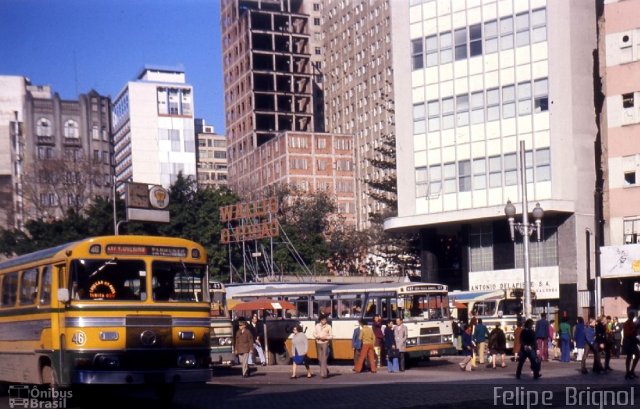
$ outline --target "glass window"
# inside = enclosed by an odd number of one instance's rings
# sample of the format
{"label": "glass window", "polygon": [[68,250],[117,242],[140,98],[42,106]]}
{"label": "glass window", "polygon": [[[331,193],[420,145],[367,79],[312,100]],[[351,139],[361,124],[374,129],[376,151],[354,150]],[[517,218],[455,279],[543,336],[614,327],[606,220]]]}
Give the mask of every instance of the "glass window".
{"label": "glass window", "polygon": [[414,104],[413,107],[413,116],[414,120],[419,119],[424,119],[425,117],[425,107],[424,103],[420,103],[418,104]]}
{"label": "glass window", "polygon": [[489,158],[489,187],[493,188],[502,186],[502,167],[501,160],[500,156],[493,156]]}
{"label": "glass window", "polygon": [[487,90],[486,96],[487,102],[487,121],[494,121],[500,119],[500,97],[499,90],[496,88]]}
{"label": "glass window", "polygon": [[426,66],[429,67],[438,65],[438,40],[437,35],[433,35],[425,38],[426,60]]}
{"label": "glass window", "polygon": [[471,106],[471,123],[476,124],[483,123],[485,119],[484,116],[484,94],[481,90],[480,92],[476,92],[471,94],[471,100],[470,98]]}
{"label": "glass window", "polygon": [[476,24],[478,25],[473,25],[469,27],[469,56],[471,57],[479,55],[482,55],[482,28],[481,24]]}
{"label": "glass window", "polygon": [[429,175],[428,175],[430,183],[429,186],[429,190],[430,194],[439,194],[441,190],[442,182],[442,169],[441,165],[433,165],[429,167]]}
{"label": "glass window", "polygon": [[153,300],[158,301],[201,302],[208,296],[202,292],[206,271],[206,266],[199,264],[188,264],[181,262],[175,262],[155,261],[152,265],[152,284]]}
{"label": "glass window", "polygon": [[10,307],[15,306],[17,298],[18,284],[18,272],[15,272],[4,275],[2,282],[2,297],[1,301],[3,307]]}
{"label": "glass window", "polygon": [[417,183],[423,183],[427,182],[427,168],[425,167],[420,167],[415,169],[416,184]]}
{"label": "glass window", "polygon": [[38,270],[34,268],[29,270],[23,271],[21,277],[19,305],[28,305],[35,304],[37,300],[38,282]]}
{"label": "glass window", "polygon": [[528,45],[530,44],[529,31],[529,13],[527,12],[516,15],[515,24],[516,22],[516,46],[518,47]]}
{"label": "glass window", "polygon": [[458,163],[458,179],[459,183],[458,187],[460,192],[471,191],[471,164],[470,160],[465,160]]}
{"label": "glass window", "polygon": [[76,139],[79,138],[78,126],[77,122],[76,122],[72,120],[69,120],[65,122],[64,129],[64,136],[67,138],[72,138]]}
{"label": "glass window", "polygon": [[49,120],[45,118],[40,118],[37,122],[36,131],[36,135],[39,136],[51,136],[52,134],[51,124]]}
{"label": "glass window", "polygon": [[443,64],[451,62],[453,60],[452,41],[452,36],[451,32],[445,32],[440,34],[440,63]]}
{"label": "glass window", "polygon": [[454,127],[454,101],[452,97],[448,98],[442,99],[442,129],[450,129]]}
{"label": "glass window", "polygon": [[423,43],[422,39],[416,39],[412,41],[412,62],[413,70],[421,69],[424,68],[423,53]]}
{"label": "glass window", "polygon": [[466,94],[456,96],[456,122],[457,126],[465,126],[469,124],[469,96],[470,95]]}
{"label": "glass window", "polygon": [[515,153],[505,154],[504,156],[505,186],[516,185],[518,181],[517,180],[517,157]]}
{"label": "glass window", "polygon": [[436,131],[440,129],[440,104],[438,100],[437,100],[427,102],[428,126],[429,131]]}
{"label": "glass window", "polygon": [[535,182],[546,181],[551,180],[550,167],[550,152],[549,148],[535,150],[535,168],[536,166],[535,175]]}
{"label": "glass window", "polygon": [[510,118],[515,116],[515,85],[511,85],[502,87],[502,94],[503,118]]}
{"label": "glass window", "polygon": [[500,42],[501,50],[513,49],[513,17],[505,17],[500,19]]}
{"label": "glass window", "polygon": [[484,49],[486,54],[494,53],[498,51],[498,43],[497,20],[486,22],[484,24]]}
{"label": "glass window", "polygon": [[467,27],[455,30],[455,61],[467,58]]}
{"label": "glass window", "polygon": [[448,163],[443,166],[444,167],[443,171],[444,175],[444,193],[452,193],[456,192],[456,168],[455,163]]}
{"label": "glass window", "polygon": [[548,78],[540,79],[534,81],[534,111],[539,112],[548,111]]}
{"label": "glass window", "polygon": [[146,272],[145,263],[141,260],[121,260],[114,259],[78,259],[71,261],[72,300],[101,300],[110,301],[133,300],[146,300]]}
{"label": "glass window", "polygon": [[51,266],[45,266],[42,273],[42,280],[40,292],[40,305],[49,305],[51,301],[52,283],[52,270]]}
{"label": "glass window", "polygon": [[530,82],[524,82],[518,84],[518,115],[527,115],[531,114],[532,110],[532,91]]}
{"label": "glass window", "polygon": [[477,158],[473,160],[473,190],[482,189],[486,188],[486,158]]}
{"label": "glass window", "polygon": [[532,37],[533,43],[541,42],[546,41],[546,9],[533,10],[531,15]]}

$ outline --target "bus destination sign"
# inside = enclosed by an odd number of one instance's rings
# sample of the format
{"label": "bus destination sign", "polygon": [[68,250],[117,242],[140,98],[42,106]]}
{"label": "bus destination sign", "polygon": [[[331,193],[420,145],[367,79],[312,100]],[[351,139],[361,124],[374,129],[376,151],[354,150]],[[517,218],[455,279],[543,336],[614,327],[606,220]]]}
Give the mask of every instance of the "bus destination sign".
{"label": "bus destination sign", "polygon": [[105,252],[109,255],[135,255],[144,256],[175,257],[186,258],[188,253],[187,249],[183,247],[155,246],[134,245],[120,244],[112,244],[106,246]]}

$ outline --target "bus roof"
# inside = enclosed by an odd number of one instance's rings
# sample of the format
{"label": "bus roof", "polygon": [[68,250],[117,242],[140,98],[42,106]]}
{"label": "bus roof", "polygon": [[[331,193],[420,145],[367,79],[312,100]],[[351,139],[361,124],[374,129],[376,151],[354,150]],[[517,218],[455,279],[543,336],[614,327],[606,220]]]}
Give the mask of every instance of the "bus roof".
{"label": "bus roof", "polygon": [[26,264],[49,258],[53,256],[59,252],[73,246],[78,242],[70,242],[72,243],[67,243],[53,247],[22,255],[15,257],[0,263],[0,270],[10,268],[14,266]]}
{"label": "bus roof", "polygon": [[270,283],[262,285],[251,285],[246,287],[240,286],[227,286],[227,293],[230,298],[247,297],[265,297],[284,296],[303,295],[314,294],[318,292],[324,292],[329,293],[337,284],[315,283],[306,284],[296,283]]}
{"label": "bus roof", "polygon": [[494,290],[490,291],[458,291],[450,292],[449,295],[450,299],[459,302],[479,301],[497,298],[501,298],[505,296],[505,292],[502,290]]}
{"label": "bus roof", "polygon": [[373,283],[351,284],[344,285],[334,288],[332,292],[337,294],[346,293],[363,292],[361,293],[370,292],[387,292],[391,291],[400,293],[407,292],[433,291],[446,292],[447,290],[447,286],[442,284],[433,283],[401,282],[403,283],[396,282],[394,283]]}

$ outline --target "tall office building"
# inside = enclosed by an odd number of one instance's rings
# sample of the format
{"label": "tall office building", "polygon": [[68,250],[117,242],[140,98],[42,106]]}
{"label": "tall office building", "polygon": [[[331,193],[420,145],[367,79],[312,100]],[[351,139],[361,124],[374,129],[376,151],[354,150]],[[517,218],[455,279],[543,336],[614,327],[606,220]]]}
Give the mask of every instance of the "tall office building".
{"label": "tall office building", "polygon": [[196,157],[193,108],[193,89],[187,82],[183,69],[146,66],[133,81],[128,82],[114,100],[112,115],[114,142],[115,173],[119,193],[123,192],[125,182],[136,182],[161,185],[168,188],[174,182],[180,173],[187,178],[196,178]]}
{"label": "tall office building", "polygon": [[370,159],[383,159],[382,154],[375,149],[383,146],[384,137],[394,134],[394,105],[390,8],[390,0],[360,0],[348,2],[341,0],[326,0],[323,6],[324,48],[325,58],[324,67],[325,123],[328,132],[354,134],[356,187],[355,192],[357,225],[360,230],[369,226],[369,213],[380,213],[384,209],[381,203],[370,198],[371,187],[367,184],[367,180],[379,181],[396,169],[383,170],[372,166]]}
{"label": "tall office building", "polygon": [[195,130],[197,145],[197,166],[198,186],[204,188],[211,187],[213,188],[227,185],[228,173],[227,148],[227,141],[225,136],[215,133],[213,125],[207,125],[204,119],[197,118],[195,121]]}
{"label": "tall office building", "polygon": [[600,129],[602,137],[603,200],[603,232],[605,246],[602,250],[601,274],[604,313],[614,316],[626,316],[627,307],[638,309],[640,305],[640,146],[638,138],[640,131],[640,0],[619,1],[610,0],[598,2],[602,12],[599,18],[599,47],[600,75],[604,100],[602,106]]}
{"label": "tall office building", "polygon": [[[281,183],[292,184],[305,191],[325,190],[337,199],[340,210],[350,223],[354,222],[354,208],[353,143],[351,135],[322,134],[324,123],[322,112],[317,112],[315,106],[322,107],[321,76],[317,71],[322,64],[321,2],[294,0],[263,1],[259,0],[222,0],[221,15],[227,139],[229,143],[229,183],[231,188],[244,198],[260,195],[266,187]],[[331,158],[331,153],[336,153],[339,157]]]}
{"label": "tall office building", "polygon": [[593,270],[593,243],[587,252],[588,232],[594,229],[594,144],[596,132],[593,103],[593,51],[596,47],[595,8],[592,2],[569,0],[494,1],[489,0],[448,1],[444,0],[413,0],[409,2],[391,2],[396,128],[398,143],[397,159],[399,208],[398,216],[385,222],[386,229],[420,231],[422,243],[422,279],[449,284],[452,289],[507,289],[524,286],[522,236],[516,231],[516,242],[512,242],[504,208],[509,200],[516,205],[518,222],[523,208],[518,155],[519,141],[525,141],[525,169],[529,212],[538,202],[544,210],[540,242],[533,234],[530,249],[531,287],[535,294],[534,311],[559,309],[572,315],[586,313],[590,305],[588,286],[589,272]]}
{"label": "tall office building", "polygon": [[[5,212],[5,227],[23,228],[25,222],[30,219],[63,217],[68,209],[82,210],[98,196],[110,197],[112,182],[110,125],[109,117],[110,99],[93,91],[79,95],[78,100],[65,100],[51,90],[50,86],[31,85],[29,80],[23,77],[2,77],[4,102],[2,109],[0,131],[5,142],[0,165],[3,170],[3,196],[11,198],[12,205]],[[10,189],[4,182],[11,180]]]}

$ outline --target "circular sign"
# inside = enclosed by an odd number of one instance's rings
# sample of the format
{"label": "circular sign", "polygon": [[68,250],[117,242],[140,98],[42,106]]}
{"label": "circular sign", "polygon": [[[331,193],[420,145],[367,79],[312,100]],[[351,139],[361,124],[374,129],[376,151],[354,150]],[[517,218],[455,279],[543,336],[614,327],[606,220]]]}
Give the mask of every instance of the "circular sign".
{"label": "circular sign", "polygon": [[169,202],[169,195],[168,191],[161,186],[153,186],[149,191],[149,197],[150,203],[153,208],[164,209],[168,206]]}

